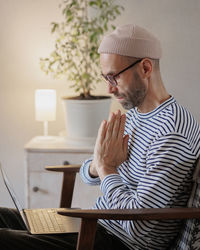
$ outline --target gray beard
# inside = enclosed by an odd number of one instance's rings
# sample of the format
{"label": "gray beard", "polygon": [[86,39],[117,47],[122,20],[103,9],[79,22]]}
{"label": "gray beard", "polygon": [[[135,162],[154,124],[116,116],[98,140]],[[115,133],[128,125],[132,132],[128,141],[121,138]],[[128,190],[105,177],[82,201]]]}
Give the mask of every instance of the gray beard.
{"label": "gray beard", "polygon": [[144,100],[144,99],[146,95],[146,90],[144,86],[143,87],[139,89],[134,91],[135,92],[130,93],[126,96],[124,96],[124,101],[120,103],[123,107],[124,108],[128,110],[136,107],[140,106]]}

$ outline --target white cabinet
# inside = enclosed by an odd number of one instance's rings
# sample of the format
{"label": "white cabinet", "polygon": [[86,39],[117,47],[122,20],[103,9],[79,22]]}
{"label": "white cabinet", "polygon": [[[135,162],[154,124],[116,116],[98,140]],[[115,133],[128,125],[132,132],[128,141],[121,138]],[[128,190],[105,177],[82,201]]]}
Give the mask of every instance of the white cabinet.
{"label": "white cabinet", "polygon": [[[62,180],[62,173],[49,172],[44,169],[46,165],[62,165],[67,162],[70,164],[81,164],[85,160],[91,156],[93,152],[93,148],[80,148],[73,146],[67,145],[62,137],[52,137],[52,139],[46,141],[36,137],[31,140],[30,142],[25,145],[25,149],[26,175],[26,207],[31,208],[38,208],[59,207],[61,190]],[[84,183],[83,182],[78,174],[77,174],[74,193],[72,203],[72,207],[89,208],[93,205],[97,197],[101,194],[98,186],[89,186]]]}

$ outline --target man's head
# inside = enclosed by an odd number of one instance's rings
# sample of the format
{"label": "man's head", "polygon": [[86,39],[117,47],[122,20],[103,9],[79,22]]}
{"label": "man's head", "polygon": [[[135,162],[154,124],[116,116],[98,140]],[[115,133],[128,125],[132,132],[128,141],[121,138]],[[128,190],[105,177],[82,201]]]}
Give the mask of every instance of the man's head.
{"label": "man's head", "polygon": [[148,90],[147,81],[154,73],[154,71],[159,71],[159,60],[161,57],[161,48],[159,40],[153,35],[145,29],[134,25],[130,24],[119,27],[112,33],[104,37],[99,47],[100,58],[102,70],[102,74],[109,84],[109,92],[114,94],[124,108],[128,109],[140,106],[146,95]]}

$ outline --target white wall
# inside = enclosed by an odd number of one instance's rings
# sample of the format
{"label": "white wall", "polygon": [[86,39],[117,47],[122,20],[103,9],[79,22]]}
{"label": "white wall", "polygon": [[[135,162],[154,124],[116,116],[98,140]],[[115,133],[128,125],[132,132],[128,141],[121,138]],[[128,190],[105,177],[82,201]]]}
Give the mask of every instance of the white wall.
{"label": "white wall", "polygon": [[[1,33],[0,46],[0,153],[0,160],[9,175],[11,180],[22,203],[24,202],[24,144],[34,136],[42,134],[42,124],[34,120],[34,91],[38,88],[56,88],[58,99],[57,118],[56,122],[51,122],[49,128],[51,135],[57,135],[64,127],[64,120],[60,97],[66,94],[73,94],[72,90],[68,88],[65,80],[54,80],[47,76],[40,70],[39,63],[39,58],[48,55],[53,48],[53,43],[54,39],[50,32],[50,23],[53,21],[58,21],[62,18],[60,9],[58,8],[59,0],[0,0],[0,29]],[[163,50],[163,57],[161,61],[161,68],[163,79],[168,90],[178,101],[189,109],[200,122],[199,110],[200,102],[198,96],[200,92],[199,75],[200,55],[199,51],[200,37],[199,26],[200,28],[200,0],[119,0],[117,1],[125,7],[125,11],[115,24],[136,23],[149,29],[161,39]],[[0,206],[9,206],[12,204],[9,199],[0,179]],[[105,93],[104,85],[97,87],[96,94]],[[119,105],[114,103],[112,107],[113,110],[117,109]]]}

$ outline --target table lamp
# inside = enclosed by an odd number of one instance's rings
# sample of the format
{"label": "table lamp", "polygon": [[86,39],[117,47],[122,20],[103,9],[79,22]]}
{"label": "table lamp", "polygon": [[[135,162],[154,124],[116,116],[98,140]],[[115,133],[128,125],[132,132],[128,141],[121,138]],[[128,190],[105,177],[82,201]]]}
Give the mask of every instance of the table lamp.
{"label": "table lamp", "polygon": [[52,89],[37,89],[35,92],[35,117],[37,121],[42,121],[44,125],[44,134],[41,139],[46,139],[50,138],[48,135],[48,122],[56,120],[56,91]]}

